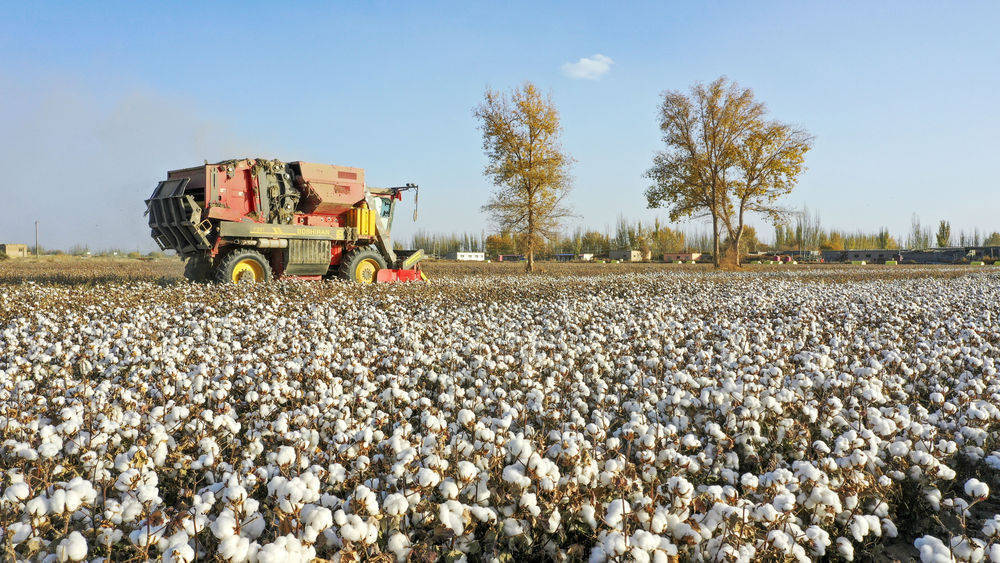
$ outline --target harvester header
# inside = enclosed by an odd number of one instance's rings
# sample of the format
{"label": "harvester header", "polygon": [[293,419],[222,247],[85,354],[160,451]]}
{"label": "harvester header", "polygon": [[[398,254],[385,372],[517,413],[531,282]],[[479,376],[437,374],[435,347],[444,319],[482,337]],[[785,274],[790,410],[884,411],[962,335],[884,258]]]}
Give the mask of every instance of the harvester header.
{"label": "harvester header", "polygon": [[192,280],[228,282],[266,281],[276,277],[297,277],[315,279],[335,276],[362,283],[426,279],[418,267],[424,252],[394,250],[390,236],[396,203],[402,199],[402,192],[419,188],[415,184],[386,188],[367,187],[363,168],[248,158],[170,171],[146,202],[152,237],[163,250],[174,250],[186,260],[185,276]]}

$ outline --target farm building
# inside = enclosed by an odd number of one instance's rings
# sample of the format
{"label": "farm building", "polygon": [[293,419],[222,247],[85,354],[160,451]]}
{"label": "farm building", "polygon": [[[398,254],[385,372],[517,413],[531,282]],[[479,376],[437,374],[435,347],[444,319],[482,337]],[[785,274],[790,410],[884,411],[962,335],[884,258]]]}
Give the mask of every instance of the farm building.
{"label": "farm building", "polygon": [[591,261],[594,255],[591,253],[582,253],[578,254],[570,253],[558,253],[553,255],[553,259],[557,261],[563,262],[576,261]]}
{"label": "farm building", "polygon": [[696,261],[700,259],[702,255],[701,253],[693,252],[682,252],[680,253],[665,253],[663,256],[663,260],[667,262],[683,261],[685,262],[692,261]]}
{"label": "farm building", "polygon": [[634,262],[641,261],[642,257],[642,253],[637,250],[611,250],[608,257],[612,260],[619,260],[629,262]]}
{"label": "farm building", "polygon": [[28,247],[24,244],[0,244],[0,255],[5,255],[11,258],[23,258],[28,256]]}
{"label": "farm building", "polygon": [[828,263],[831,262],[845,262],[847,259],[847,251],[841,250],[821,250],[821,260]]}
{"label": "farm building", "polygon": [[863,261],[869,263],[883,263],[887,261],[900,261],[900,251],[895,249],[867,249],[863,250],[848,250],[846,260],[850,262],[859,261]]}
{"label": "farm building", "polygon": [[901,257],[901,261],[905,263],[928,264],[947,264],[960,262],[973,253],[963,248],[947,248],[916,250],[906,250],[900,251]]}
{"label": "farm building", "polygon": [[453,252],[446,254],[444,258],[448,260],[469,261],[485,261],[485,252]]}
{"label": "farm building", "polygon": [[497,260],[502,262],[505,261],[524,261],[524,255],[514,254],[502,254],[497,256]]}

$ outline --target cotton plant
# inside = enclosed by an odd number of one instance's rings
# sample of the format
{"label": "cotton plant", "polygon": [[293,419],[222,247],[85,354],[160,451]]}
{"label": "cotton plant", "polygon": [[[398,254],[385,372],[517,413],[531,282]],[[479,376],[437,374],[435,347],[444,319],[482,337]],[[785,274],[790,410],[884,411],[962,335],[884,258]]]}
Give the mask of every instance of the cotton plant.
{"label": "cotton plant", "polygon": [[441,278],[431,286],[285,282],[253,287],[131,282],[77,286],[35,284],[5,285],[0,320],[0,547],[17,560],[81,561],[102,558],[248,561],[389,558],[398,562],[440,554],[471,560],[535,554],[569,560],[866,560],[875,544],[913,536],[912,556],[928,561],[1000,561],[1000,516],[988,511],[1000,479],[999,277],[960,270],[907,270],[905,274],[860,275],[832,269],[768,273],[668,272],[590,277]]}

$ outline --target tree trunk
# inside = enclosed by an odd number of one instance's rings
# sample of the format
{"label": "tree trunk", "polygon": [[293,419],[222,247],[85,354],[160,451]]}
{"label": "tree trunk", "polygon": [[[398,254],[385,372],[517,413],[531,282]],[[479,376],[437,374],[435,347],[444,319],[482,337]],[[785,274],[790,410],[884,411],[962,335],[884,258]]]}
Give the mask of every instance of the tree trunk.
{"label": "tree trunk", "polygon": [[737,268],[741,266],[740,245],[743,230],[740,226],[734,239],[734,246],[733,250],[735,253],[735,264]]}
{"label": "tree trunk", "polygon": [[526,272],[530,273],[534,271],[534,256],[536,228],[534,214],[535,210],[534,193],[529,187],[528,194],[528,208],[527,251]]}
{"label": "tree trunk", "polygon": [[738,269],[741,265],[741,257],[740,253],[742,236],[744,232],[743,218],[741,210],[739,220],[739,225],[734,237],[735,264]]}
{"label": "tree trunk", "polygon": [[720,251],[719,236],[718,217],[714,212],[712,220],[713,224],[713,263],[715,268],[720,268]]}

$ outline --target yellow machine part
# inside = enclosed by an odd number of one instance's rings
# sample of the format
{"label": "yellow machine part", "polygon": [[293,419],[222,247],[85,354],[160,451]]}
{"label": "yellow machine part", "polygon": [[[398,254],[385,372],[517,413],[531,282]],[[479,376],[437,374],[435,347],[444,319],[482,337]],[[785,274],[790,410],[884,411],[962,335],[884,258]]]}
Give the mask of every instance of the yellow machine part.
{"label": "yellow machine part", "polygon": [[366,237],[372,237],[376,236],[376,216],[375,211],[364,207],[358,207],[353,209],[350,221],[352,227],[356,229],[359,236]]}

